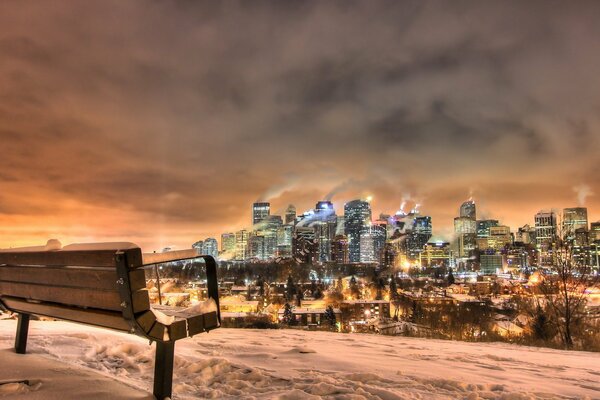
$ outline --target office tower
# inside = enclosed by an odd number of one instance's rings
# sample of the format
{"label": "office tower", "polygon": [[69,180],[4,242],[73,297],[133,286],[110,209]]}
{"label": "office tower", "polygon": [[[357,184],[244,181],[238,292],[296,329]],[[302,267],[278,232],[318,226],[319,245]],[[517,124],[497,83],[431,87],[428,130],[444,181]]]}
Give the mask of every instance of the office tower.
{"label": "office tower", "polygon": [[248,258],[259,260],[266,260],[265,251],[265,238],[262,234],[262,232],[257,232],[255,231],[249,235],[248,242]]}
{"label": "office tower", "polygon": [[362,228],[360,235],[360,262],[365,263],[370,263],[375,262],[374,240],[372,232],[370,226]]}
{"label": "office tower", "polygon": [[253,204],[252,211],[252,224],[255,225],[261,222],[267,218],[270,214],[270,202],[257,202]]}
{"label": "office tower", "polygon": [[224,254],[225,253],[231,257],[234,254],[235,250],[236,241],[234,233],[223,233],[221,236],[221,250]]}
{"label": "office tower", "polygon": [[285,214],[285,224],[292,224],[292,226],[295,222],[296,216],[296,208],[294,205],[290,204],[287,208]]}
{"label": "office tower", "polygon": [[386,226],[382,225],[373,225],[371,229],[373,237],[374,243],[374,251],[377,262],[382,262],[385,249],[385,245],[387,240],[387,231]]}
{"label": "office tower", "polygon": [[349,258],[350,262],[360,262],[360,232],[371,220],[371,208],[369,202],[360,200],[354,200],[345,204],[344,208],[345,233],[348,238],[349,244]]}
{"label": "office tower", "polygon": [[386,240],[386,228],[383,226],[374,224],[365,227],[361,230],[360,239],[360,261],[366,263],[381,262]]}
{"label": "office tower", "polygon": [[419,259],[421,267],[425,268],[432,267],[447,267],[451,266],[451,261],[452,253],[450,243],[444,242],[439,242],[435,243],[426,243],[423,248],[419,255]]}
{"label": "office tower", "polygon": [[406,242],[406,249],[408,258],[412,260],[419,260],[419,255],[432,236],[432,222],[430,216],[414,216],[411,227],[407,235]]}
{"label": "office tower", "polygon": [[340,264],[345,264],[349,263],[349,245],[347,237],[343,235],[336,235],[332,242],[331,261]]}
{"label": "office tower", "polygon": [[592,243],[598,241],[600,241],[600,221],[596,222],[591,223],[590,228],[590,242]]}
{"label": "office tower", "polygon": [[294,260],[299,263],[304,264],[314,264],[318,259],[318,244],[315,235],[315,231],[313,227],[304,227],[300,226],[295,228],[292,240],[292,248]]}
{"label": "office tower", "polygon": [[563,209],[562,234],[563,238],[569,240],[574,240],[576,231],[580,229],[587,231],[588,227],[588,223],[587,208],[583,207],[577,207],[573,208],[567,208]]}
{"label": "office tower", "polygon": [[471,218],[465,217],[455,217],[454,220],[454,226],[456,235],[465,234],[476,234],[477,228],[477,222]]}
{"label": "office tower", "polygon": [[535,223],[536,243],[539,247],[544,243],[548,244],[553,242],[555,238],[556,234],[556,228],[557,224],[556,219],[556,214],[551,211],[539,211],[535,216]]}
{"label": "office tower", "polygon": [[518,228],[518,230],[515,237],[515,242],[519,242],[525,244],[530,244],[535,242],[535,229],[530,227],[529,225],[525,225],[522,227]]}
{"label": "office tower", "polygon": [[200,240],[192,244],[192,248],[199,250],[201,253],[203,250],[203,242],[204,241]]}
{"label": "office tower", "polygon": [[248,247],[249,231],[245,230],[241,230],[236,232],[235,237],[236,242],[235,253],[235,260],[242,261],[246,260],[248,257]]}
{"label": "office tower", "polygon": [[493,249],[499,251],[504,249],[508,245],[512,244],[512,238],[509,226],[496,226],[494,227],[490,227],[490,234],[488,238],[488,248]]}
{"label": "office tower", "polygon": [[218,244],[216,239],[214,238],[207,238],[206,240],[205,238],[202,248],[202,253],[206,255],[209,255],[217,259],[218,255]]}
{"label": "office tower", "polygon": [[263,228],[258,233],[264,237],[263,258],[266,259],[274,258],[276,256],[277,248],[277,232],[279,228],[283,225],[283,221],[281,216],[277,215],[269,215],[263,220],[262,224]]}
{"label": "office tower", "polygon": [[539,266],[546,266],[551,265],[553,261],[551,249],[556,238],[557,228],[556,214],[551,211],[540,211],[535,216],[536,247],[539,249]]}
{"label": "office tower", "polygon": [[484,238],[489,236],[489,231],[490,227],[499,225],[499,221],[497,220],[490,219],[486,220],[481,220],[477,221],[477,237],[480,238]]}
{"label": "office tower", "polygon": [[476,220],[476,209],[475,202],[471,200],[469,200],[465,202],[460,206],[460,217],[470,218],[468,219]]}
{"label": "office tower", "polygon": [[[469,257],[476,248],[476,241],[477,221],[467,216],[463,216],[454,218],[454,226],[456,237],[455,247],[458,252],[458,257],[462,258]],[[461,208],[461,214],[464,205],[469,203],[465,203]],[[468,208],[466,212],[471,212]]]}
{"label": "office tower", "polygon": [[280,226],[277,230],[277,256],[285,258],[292,256],[292,238],[294,229],[293,225],[288,224]]}

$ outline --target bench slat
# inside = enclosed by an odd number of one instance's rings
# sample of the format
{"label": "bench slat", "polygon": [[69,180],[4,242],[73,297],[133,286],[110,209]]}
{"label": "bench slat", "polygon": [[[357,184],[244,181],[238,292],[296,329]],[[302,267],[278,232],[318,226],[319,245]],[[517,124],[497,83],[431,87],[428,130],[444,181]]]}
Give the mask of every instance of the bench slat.
{"label": "bench slat", "polygon": [[[0,281],[27,283],[84,288],[89,288],[100,290],[117,291],[117,275],[115,268],[108,268],[102,269],[98,268],[76,267],[51,267],[29,266],[0,266]],[[132,290],[138,290],[146,287],[145,276],[144,270],[138,269],[130,271],[130,282]]]}
{"label": "bench slat", "polygon": [[[64,251],[60,250],[56,251],[22,252],[0,251],[0,265],[29,265],[52,266],[73,266],[96,267],[115,267],[115,256],[118,250],[82,250]],[[127,258],[129,263],[128,267],[135,268],[142,265],[141,249],[134,249],[124,250],[127,254]]]}
{"label": "bench slat", "polygon": [[122,331],[129,331],[130,328],[128,324],[123,318],[121,313],[94,309],[83,309],[61,305],[50,305],[46,303],[31,303],[22,299],[4,296],[1,301],[9,308],[17,312],[33,314],[76,322],[114,329]]}
{"label": "bench slat", "polygon": [[[84,288],[77,288],[61,286],[46,286],[35,284],[17,283],[0,281],[0,295],[57,303],[74,306],[89,307],[114,311],[122,311],[121,300],[118,292],[114,291],[103,291]],[[134,312],[146,311],[150,308],[149,299],[146,289],[133,292],[132,295]]]}

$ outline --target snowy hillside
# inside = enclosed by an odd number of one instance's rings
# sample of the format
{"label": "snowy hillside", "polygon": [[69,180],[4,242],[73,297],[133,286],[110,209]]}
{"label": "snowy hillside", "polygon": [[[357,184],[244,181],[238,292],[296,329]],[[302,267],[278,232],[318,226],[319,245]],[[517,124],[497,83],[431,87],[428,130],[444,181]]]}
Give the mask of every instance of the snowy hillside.
{"label": "snowy hillside", "polygon": [[[176,399],[203,398],[245,398],[308,399],[325,398],[348,399],[502,399],[600,398],[600,354],[580,352],[567,352],[499,344],[479,344],[385,336],[280,330],[247,330],[219,329],[210,333],[177,342],[174,390]],[[76,375],[92,371],[143,389],[147,393],[151,391],[153,347],[139,337],[62,322],[33,322],[30,332],[29,351],[36,360],[57,360],[68,366],[64,381],[81,379]],[[53,367],[31,387],[10,386],[0,389],[0,397],[7,394],[9,398],[49,398],[44,393],[61,370]],[[15,334],[15,320],[0,321],[0,356],[9,354]],[[2,363],[0,381],[14,377],[13,368]],[[76,390],[62,395],[61,400],[80,397]],[[11,363],[26,362],[26,357],[11,357]]]}

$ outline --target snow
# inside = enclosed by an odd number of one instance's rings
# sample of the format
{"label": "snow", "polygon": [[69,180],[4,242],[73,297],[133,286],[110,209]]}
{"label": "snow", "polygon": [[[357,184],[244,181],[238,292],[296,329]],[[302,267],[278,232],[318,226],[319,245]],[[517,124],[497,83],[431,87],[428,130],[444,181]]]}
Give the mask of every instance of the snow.
{"label": "snow", "polygon": [[151,310],[155,317],[158,322],[166,326],[170,326],[175,320],[175,316],[169,316],[167,315],[155,308],[152,308]]}
{"label": "snow", "polygon": [[0,249],[0,252],[4,252],[8,253],[13,252],[30,252],[53,251],[84,251],[107,250],[124,250],[138,248],[136,244],[128,242],[115,242],[93,243],[76,243],[67,245],[63,247],[60,241],[56,239],[50,239],[45,246],[35,246],[15,248],[5,249]]}
{"label": "snow", "polygon": [[51,239],[47,241],[46,245],[40,246],[34,246],[14,248],[4,249],[0,249],[0,252],[6,253],[17,252],[32,252],[51,251],[60,250],[62,246],[60,241],[56,239]]}
{"label": "snow", "polygon": [[212,312],[217,312],[217,305],[213,298],[209,298],[208,300],[196,303],[187,308],[182,311],[182,315],[187,315],[206,314]]}
{"label": "snow", "polygon": [[171,309],[178,317],[189,317],[217,311],[217,306],[215,301],[210,297],[208,300],[196,303],[189,307],[184,309],[165,306],[153,306],[151,310],[157,321],[166,326],[170,325],[176,320],[175,316],[168,315],[162,312],[160,309],[165,310]]}
{"label": "snow", "polygon": [[[176,345],[174,384],[174,399],[210,398],[279,399],[496,399],[501,400],[548,399],[600,399],[600,353],[571,352],[498,343],[486,344],[360,334],[347,334],[293,330],[253,330],[220,328],[209,333],[178,341]],[[15,320],[2,320],[0,324],[0,356],[11,368],[0,368],[0,381],[36,379],[42,384],[32,392],[17,398],[32,398],[33,393],[41,399],[116,398],[108,395],[100,396],[100,390],[107,390],[106,376],[112,378],[112,385],[123,390],[130,386],[143,390],[146,395],[151,391],[154,349],[145,339],[132,335],[64,322],[32,321],[29,342],[30,355],[20,356],[12,352],[16,324]],[[99,373],[98,383],[81,384],[80,374]],[[51,390],[59,379],[63,385],[74,385],[74,390],[64,390],[61,395]],[[81,390],[98,391],[95,396],[82,395]],[[14,387],[5,390],[34,390]],[[52,369],[43,363],[56,363]]]}
{"label": "snow", "polygon": [[64,251],[88,251],[111,250],[125,250],[138,248],[139,246],[133,243],[129,242],[106,242],[102,243],[76,243],[65,246],[61,249]]}

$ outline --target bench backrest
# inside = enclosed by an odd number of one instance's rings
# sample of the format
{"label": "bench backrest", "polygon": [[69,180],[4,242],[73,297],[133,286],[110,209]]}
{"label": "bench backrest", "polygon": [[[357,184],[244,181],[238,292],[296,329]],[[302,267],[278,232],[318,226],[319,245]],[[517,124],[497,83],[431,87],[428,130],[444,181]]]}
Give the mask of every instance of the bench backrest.
{"label": "bench backrest", "polygon": [[[7,308],[17,312],[26,312],[96,324],[123,330],[129,330],[129,326],[123,319],[122,285],[117,268],[119,264],[118,260],[127,260],[126,271],[129,277],[129,289],[133,313],[139,313],[151,309],[146,284],[141,250],[133,243],[108,243],[90,245],[71,245],[55,251],[32,251],[6,250],[0,251],[0,300]],[[88,321],[81,321],[82,316],[77,314],[78,309],[85,310],[88,315],[82,317]],[[68,314],[63,306],[71,307]]]}

